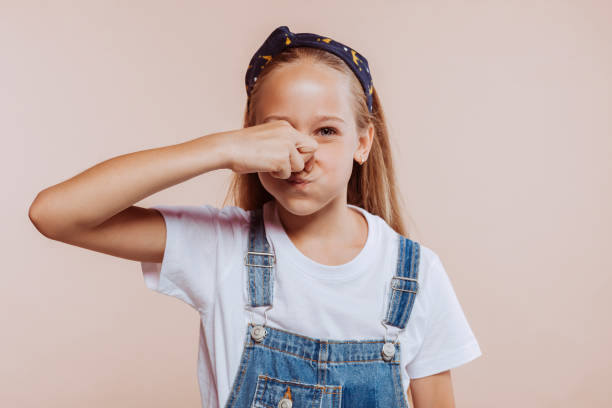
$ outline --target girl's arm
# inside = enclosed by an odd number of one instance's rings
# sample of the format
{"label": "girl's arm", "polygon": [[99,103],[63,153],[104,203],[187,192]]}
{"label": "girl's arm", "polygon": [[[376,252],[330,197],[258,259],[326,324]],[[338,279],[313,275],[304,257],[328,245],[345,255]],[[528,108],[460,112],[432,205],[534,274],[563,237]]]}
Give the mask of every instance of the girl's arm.
{"label": "girl's arm", "polygon": [[421,378],[411,379],[410,384],[410,388],[414,404],[414,408],[454,408],[455,404],[450,369],[436,374]]}
{"label": "girl's arm", "polygon": [[132,204],[161,190],[212,170],[230,167],[226,133],[216,133],[178,144],[121,155],[102,162],[65,181],[45,189],[38,194],[29,209],[29,217],[38,230],[48,238],[124,258],[139,261],[162,262],[165,244],[165,224],[162,216],[157,210],[138,207]]}
{"label": "girl's arm", "polygon": [[[318,145],[315,140],[299,133],[287,121],[272,121],[260,125],[203,136],[183,143],[126,154],[102,162],[65,181],[41,191],[30,206],[29,217],[38,230],[48,238],[119,257],[142,262],[162,262],[165,246],[166,227],[163,217],[157,210],[138,207],[133,204],[161,190],[216,169],[227,168],[239,173],[268,172],[281,178],[288,178],[292,172],[304,170],[305,161],[312,157]],[[297,151],[299,145],[303,151]]]}

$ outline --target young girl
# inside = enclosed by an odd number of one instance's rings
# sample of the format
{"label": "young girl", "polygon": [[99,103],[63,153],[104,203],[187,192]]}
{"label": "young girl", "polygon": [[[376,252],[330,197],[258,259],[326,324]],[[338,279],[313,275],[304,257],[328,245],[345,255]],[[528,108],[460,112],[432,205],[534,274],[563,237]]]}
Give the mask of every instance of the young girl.
{"label": "young girl", "polygon": [[[327,37],[306,33],[294,34],[284,25],[274,30],[250,60],[245,80],[248,99],[243,129],[211,134],[180,144],[123,155],[101,163],[72,178],[39,193],[30,209],[30,218],[45,237],[140,262],[147,287],[182,300],[201,313],[201,331],[198,372],[203,407],[351,407],[408,407],[407,389],[410,384],[415,407],[454,407],[450,370],[482,355],[479,345],[465,317],[439,256],[432,250],[406,237],[400,211],[389,138],[381,106],[365,58],[353,49]],[[231,189],[234,206],[157,206],[147,209],[132,205],[151,194],[204,173],[223,168],[235,171]]]}

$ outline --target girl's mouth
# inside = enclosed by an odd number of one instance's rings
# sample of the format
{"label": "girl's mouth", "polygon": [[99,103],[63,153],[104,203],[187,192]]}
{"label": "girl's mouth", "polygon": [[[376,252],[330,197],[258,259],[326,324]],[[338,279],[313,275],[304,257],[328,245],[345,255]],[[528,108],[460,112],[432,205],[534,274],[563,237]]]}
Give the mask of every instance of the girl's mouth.
{"label": "girl's mouth", "polygon": [[306,186],[310,184],[310,181],[300,180],[292,180],[286,179],[286,182],[291,186],[298,189],[302,189],[306,187]]}

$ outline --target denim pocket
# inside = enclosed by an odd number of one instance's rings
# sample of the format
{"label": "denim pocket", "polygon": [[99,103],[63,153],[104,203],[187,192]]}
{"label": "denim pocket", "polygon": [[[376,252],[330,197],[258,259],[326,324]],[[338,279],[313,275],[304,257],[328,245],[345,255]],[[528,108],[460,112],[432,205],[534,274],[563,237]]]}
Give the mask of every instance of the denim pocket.
{"label": "denim pocket", "polygon": [[323,395],[325,391],[325,387],[315,384],[308,384],[292,380],[284,380],[272,377],[261,373],[258,377],[253,402],[250,408],[277,408],[280,401],[286,398],[292,400],[292,408],[320,406]]}

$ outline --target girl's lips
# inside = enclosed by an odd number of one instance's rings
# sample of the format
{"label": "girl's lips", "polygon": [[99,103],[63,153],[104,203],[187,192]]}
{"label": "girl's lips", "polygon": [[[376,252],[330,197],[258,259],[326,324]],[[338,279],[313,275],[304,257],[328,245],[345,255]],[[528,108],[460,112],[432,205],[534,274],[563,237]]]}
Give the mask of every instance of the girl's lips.
{"label": "girl's lips", "polygon": [[302,180],[294,180],[286,179],[286,182],[293,187],[298,188],[303,188],[310,184],[310,181]]}

